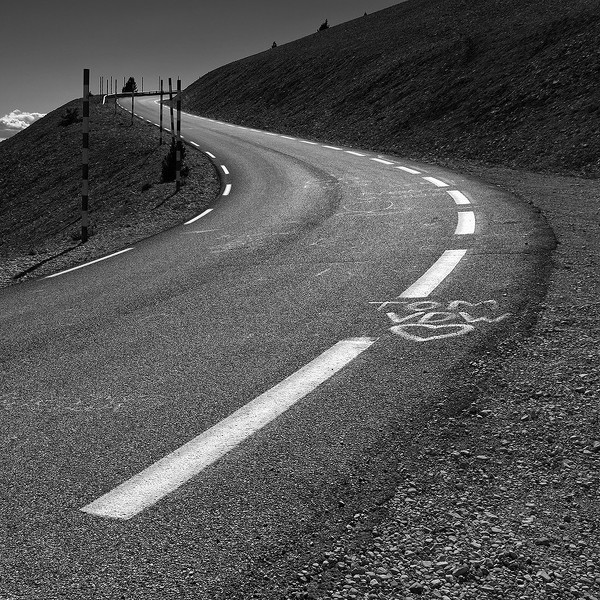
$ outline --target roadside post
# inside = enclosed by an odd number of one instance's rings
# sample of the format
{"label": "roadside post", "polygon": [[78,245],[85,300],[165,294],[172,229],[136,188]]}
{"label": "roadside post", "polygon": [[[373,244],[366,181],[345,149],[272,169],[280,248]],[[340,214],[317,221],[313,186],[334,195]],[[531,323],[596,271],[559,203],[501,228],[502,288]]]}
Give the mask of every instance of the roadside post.
{"label": "roadside post", "polygon": [[163,81],[161,77],[160,82],[160,136],[160,145],[164,144],[163,143],[163,98],[164,94],[163,87]]}
{"label": "roadside post", "polygon": [[134,119],[134,90],[132,85],[131,96],[131,125],[133,125]]}
{"label": "roadside post", "polygon": [[182,146],[181,137],[181,81],[178,77],[177,84],[177,124],[176,169],[176,191],[179,191],[181,187],[181,144]]}
{"label": "roadside post", "polygon": [[173,104],[172,81],[169,76],[169,95],[170,117],[171,133],[172,143],[176,142],[175,141],[175,132],[174,121]]}
{"label": "roadside post", "polygon": [[88,236],[89,215],[88,212],[89,188],[89,81],[90,73],[89,69],[84,69],[83,74],[83,105],[82,142],[82,188],[81,211],[81,237],[82,243],[87,242]]}

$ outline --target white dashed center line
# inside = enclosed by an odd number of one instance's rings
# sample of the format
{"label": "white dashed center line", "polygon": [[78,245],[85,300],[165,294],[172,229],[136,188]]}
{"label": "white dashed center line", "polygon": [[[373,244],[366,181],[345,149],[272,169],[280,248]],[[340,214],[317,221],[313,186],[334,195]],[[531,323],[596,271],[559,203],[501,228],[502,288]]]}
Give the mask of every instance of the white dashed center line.
{"label": "white dashed center line", "polygon": [[324,148],[332,149],[333,150],[340,151],[343,149],[336,147],[327,145],[323,145]]}
{"label": "white dashed center line", "polygon": [[356,156],[363,157],[366,155],[353,151],[348,151],[347,149],[346,153]]}
{"label": "white dashed center line", "polygon": [[447,190],[447,192],[454,200],[457,205],[469,205],[470,203],[469,199],[465,196],[462,192],[453,190]]}
{"label": "white dashed center line", "polygon": [[208,209],[203,212],[185,223],[185,225],[188,225],[193,223],[210,213],[214,209]]}
{"label": "white dashed center line", "polygon": [[421,298],[429,296],[434,289],[452,272],[466,253],[467,249],[459,250],[446,250],[438,260],[413,284],[402,293],[398,298]]}
{"label": "white dashed center line", "polygon": [[397,166],[396,168],[404,171],[411,174],[420,174],[420,171],[415,170],[407,167],[401,166]]}
{"label": "white dashed center line", "polygon": [[301,143],[312,145],[319,145],[315,142],[305,140],[300,140]]}
{"label": "white dashed center line", "polygon": [[206,152],[206,153],[210,158],[215,159],[216,159],[216,156],[211,153],[207,151]]}
{"label": "white dashed center line", "polygon": [[467,235],[474,234],[475,230],[475,214],[471,211],[462,211],[458,213],[458,219],[457,226],[455,231],[455,235]]}
{"label": "white dashed center line", "polygon": [[154,504],[178,488],[278,417],[311,392],[330,378],[374,343],[374,338],[352,338],[337,343],[312,361],[269,390],[260,395],[206,431],[101,497],[81,508],[83,512],[96,516],[127,520]]}
{"label": "white dashed center line", "polygon": [[283,135],[279,136],[285,139],[292,140],[296,140],[296,138],[289,136]]}
{"label": "white dashed center line", "polygon": [[386,165],[393,165],[394,163],[389,161],[377,158],[371,158],[372,161],[380,163]]}
{"label": "white dashed center line", "polygon": [[223,195],[223,196],[227,196],[230,194],[232,187],[232,185],[231,184],[227,184],[224,190]]}
{"label": "white dashed center line", "polygon": [[423,177],[423,179],[437,186],[438,187],[448,187],[449,184],[446,183],[440,180],[433,177]]}
{"label": "white dashed center line", "polygon": [[228,175],[229,173],[229,172],[225,165],[221,165],[222,171],[223,169],[224,174]]}
{"label": "white dashed center line", "polygon": [[51,278],[56,277],[60,275],[83,268],[91,265],[108,259],[118,255],[129,251],[133,249],[132,247],[116,252],[109,255],[89,262],[54,274],[48,276],[45,278]]}
{"label": "white dashed center line", "polygon": [[199,144],[198,144],[195,142],[192,141],[189,143],[198,148],[199,148]]}

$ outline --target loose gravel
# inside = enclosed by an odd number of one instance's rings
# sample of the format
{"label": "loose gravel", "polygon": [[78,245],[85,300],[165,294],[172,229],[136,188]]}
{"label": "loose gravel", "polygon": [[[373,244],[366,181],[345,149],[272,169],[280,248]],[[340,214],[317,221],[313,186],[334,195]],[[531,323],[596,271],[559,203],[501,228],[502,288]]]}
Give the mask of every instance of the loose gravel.
{"label": "loose gravel", "polygon": [[558,243],[548,292],[534,326],[503,341],[497,349],[473,360],[466,385],[454,392],[465,408],[457,414],[447,408],[458,398],[441,401],[427,429],[415,437],[416,450],[397,448],[402,484],[387,505],[387,515],[378,521],[366,510],[353,516],[346,533],[329,551],[301,569],[284,594],[284,598],[369,599],[439,598],[443,600],[494,598],[502,599],[583,598],[600,600],[599,470],[600,464],[600,375],[598,346],[600,314],[598,273],[600,268],[600,181],[542,175],[462,163],[454,165],[508,189],[540,208],[555,231]]}

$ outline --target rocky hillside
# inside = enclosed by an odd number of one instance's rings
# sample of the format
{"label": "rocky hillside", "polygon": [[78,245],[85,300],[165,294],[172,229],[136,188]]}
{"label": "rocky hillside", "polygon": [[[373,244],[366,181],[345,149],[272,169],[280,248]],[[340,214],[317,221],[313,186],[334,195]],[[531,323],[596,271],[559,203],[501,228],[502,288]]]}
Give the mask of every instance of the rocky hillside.
{"label": "rocky hillside", "polygon": [[458,158],[536,170],[596,177],[600,174],[600,96],[597,85],[600,74],[600,53],[596,50],[600,34],[600,13],[597,0],[412,0],[219,68],[196,81],[184,93],[185,110],[242,124],[415,157],[431,159]]}

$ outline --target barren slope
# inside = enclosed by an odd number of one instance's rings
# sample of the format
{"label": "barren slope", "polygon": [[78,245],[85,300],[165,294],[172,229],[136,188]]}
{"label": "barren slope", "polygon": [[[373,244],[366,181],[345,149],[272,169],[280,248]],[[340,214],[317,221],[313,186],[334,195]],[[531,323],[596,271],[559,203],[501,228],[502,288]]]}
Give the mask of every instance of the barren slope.
{"label": "barren slope", "polygon": [[243,124],[416,157],[474,159],[510,166],[589,176],[600,175],[600,105],[596,82],[600,73],[600,56],[596,50],[600,32],[600,12],[596,0],[479,0],[412,0],[211,71],[189,87],[184,94],[184,110]]}

